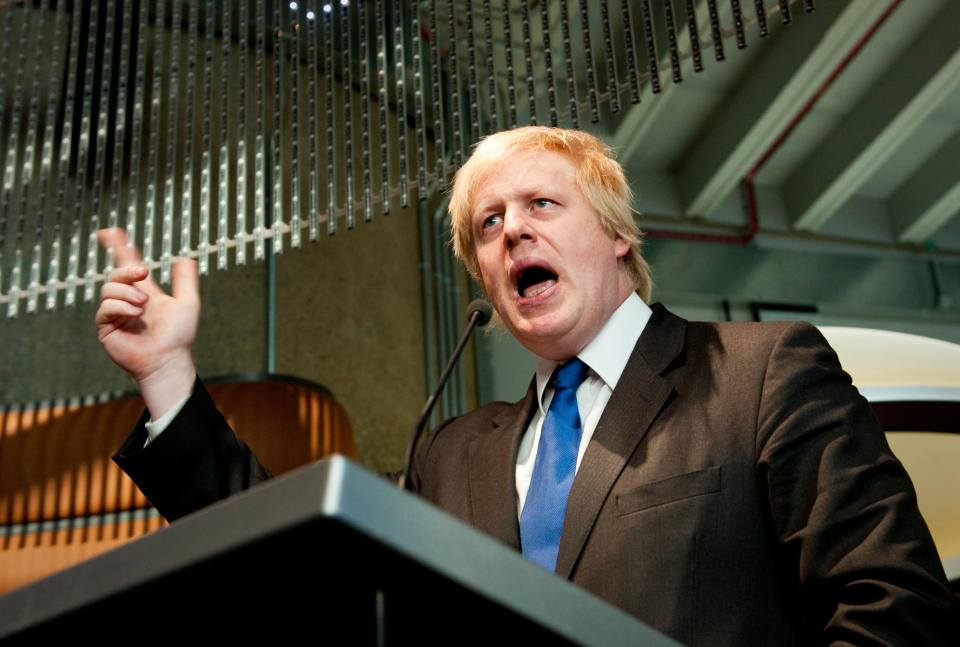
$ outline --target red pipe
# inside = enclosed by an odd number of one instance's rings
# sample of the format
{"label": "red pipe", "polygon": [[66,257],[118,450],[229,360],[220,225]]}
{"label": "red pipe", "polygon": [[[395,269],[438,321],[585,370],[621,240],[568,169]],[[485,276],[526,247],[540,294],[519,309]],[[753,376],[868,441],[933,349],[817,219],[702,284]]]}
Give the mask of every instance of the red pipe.
{"label": "red pipe", "polygon": [[759,229],[759,220],[754,189],[754,178],[759,171],[779,148],[799,123],[809,112],[815,104],[898,6],[902,0],[894,0],[890,4],[858,41],[789,123],[748,172],[742,182],[745,195],[749,221],[746,233],[741,235],[710,234],[669,230],[645,230],[645,236],[653,238],[680,239],[745,245],[752,241]]}

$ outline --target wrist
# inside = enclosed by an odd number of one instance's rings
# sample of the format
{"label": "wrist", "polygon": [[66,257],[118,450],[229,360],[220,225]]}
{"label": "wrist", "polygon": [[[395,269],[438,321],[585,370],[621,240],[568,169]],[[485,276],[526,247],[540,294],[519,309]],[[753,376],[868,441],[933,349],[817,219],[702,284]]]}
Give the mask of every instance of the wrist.
{"label": "wrist", "polygon": [[191,394],[196,376],[196,371],[191,355],[188,351],[169,358],[159,367],[148,375],[134,379],[144,400],[152,420],[158,420],[172,408]]}

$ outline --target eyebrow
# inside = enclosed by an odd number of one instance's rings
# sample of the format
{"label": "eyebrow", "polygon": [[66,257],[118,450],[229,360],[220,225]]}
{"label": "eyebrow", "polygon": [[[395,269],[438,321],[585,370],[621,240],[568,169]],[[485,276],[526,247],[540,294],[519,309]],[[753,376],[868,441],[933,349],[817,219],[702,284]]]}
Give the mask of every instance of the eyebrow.
{"label": "eyebrow", "polygon": [[495,209],[503,205],[504,201],[498,197],[494,199],[485,199],[476,203],[471,210],[471,216],[478,216],[484,213]]}
{"label": "eyebrow", "polygon": [[[563,202],[559,188],[549,188],[542,183],[532,183],[511,192],[511,198],[521,197],[525,200],[530,200],[538,198],[546,198],[556,202]],[[480,200],[476,202],[472,211],[478,213],[502,204],[508,201],[498,194],[491,198]]]}
{"label": "eyebrow", "polygon": [[495,209],[501,209],[505,205],[507,201],[502,199],[494,199],[490,200],[486,200],[478,204],[478,210],[482,211],[486,210]]}

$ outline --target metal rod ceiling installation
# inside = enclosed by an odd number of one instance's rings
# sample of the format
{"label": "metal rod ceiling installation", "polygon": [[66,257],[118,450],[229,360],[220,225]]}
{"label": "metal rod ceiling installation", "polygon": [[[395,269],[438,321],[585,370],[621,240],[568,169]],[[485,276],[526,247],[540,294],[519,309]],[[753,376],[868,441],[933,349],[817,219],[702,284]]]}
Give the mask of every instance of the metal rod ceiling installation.
{"label": "metal rod ceiling installation", "polygon": [[[75,0],[0,1],[0,302],[9,316],[73,305],[79,297],[92,301],[112,262],[97,246],[96,231],[105,226],[124,226],[162,282],[167,282],[175,255],[198,258],[201,272],[238,265],[265,258],[268,243],[273,253],[341,231],[442,193],[475,141],[487,133],[517,125],[543,123],[577,128],[587,110],[592,124],[623,110],[621,96],[639,103],[643,86],[660,91],[659,58],[669,56],[674,82],[680,82],[679,60],[692,57],[701,70],[700,48],[712,46],[720,60],[723,38],[735,37],[740,46],[744,29],[758,23],[765,32],[768,9],[761,1],[745,7],[731,0],[735,21],[719,25],[717,1],[667,0],[561,0],[533,5],[521,0],[393,0],[262,0]],[[681,51],[676,35],[678,24],[688,24],[689,51]],[[789,21],[790,0],[778,3],[783,21]],[[712,33],[712,42],[700,42],[696,29]]]}

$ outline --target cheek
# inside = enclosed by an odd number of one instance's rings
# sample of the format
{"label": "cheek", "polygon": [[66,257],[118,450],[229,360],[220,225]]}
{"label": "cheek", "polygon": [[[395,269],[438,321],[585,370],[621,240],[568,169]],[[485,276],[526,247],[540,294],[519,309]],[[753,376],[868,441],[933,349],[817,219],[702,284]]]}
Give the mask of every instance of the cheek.
{"label": "cheek", "polygon": [[496,284],[484,285],[486,295],[497,310],[508,306],[512,300],[512,294],[501,282]]}
{"label": "cheek", "polygon": [[485,272],[481,266],[480,282],[487,297],[492,301],[496,301],[498,295],[497,291],[500,284],[490,272]]}
{"label": "cheek", "polygon": [[496,269],[489,254],[484,247],[478,245],[475,251],[475,258],[477,266],[479,269],[481,276],[487,276]]}
{"label": "cheek", "polygon": [[484,288],[489,294],[492,289],[496,289],[503,281],[502,272],[498,267],[497,263],[492,261],[483,254],[477,254],[477,263],[480,274],[480,281]]}

